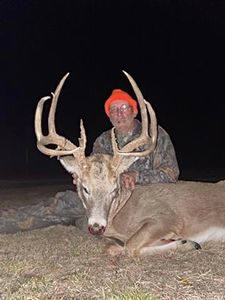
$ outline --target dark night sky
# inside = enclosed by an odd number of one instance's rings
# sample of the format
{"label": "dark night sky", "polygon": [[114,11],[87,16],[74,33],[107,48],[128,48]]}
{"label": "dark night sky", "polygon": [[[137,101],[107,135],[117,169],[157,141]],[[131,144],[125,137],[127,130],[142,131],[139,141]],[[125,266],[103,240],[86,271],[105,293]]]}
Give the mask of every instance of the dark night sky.
{"label": "dark night sky", "polygon": [[145,98],[151,102],[158,116],[158,121],[169,133],[174,143],[181,170],[181,178],[193,179],[206,177],[211,178],[225,177],[225,123],[224,119],[225,109],[225,45],[225,1],[204,1],[190,0],[186,1],[144,0],[103,1],[99,0],[53,1],[45,0],[0,0],[0,36],[1,40],[0,55],[0,96],[1,101],[0,116],[1,151],[0,160],[0,179],[9,178],[42,176],[57,177],[64,176],[65,172],[55,159],[50,159],[36,150],[33,123],[35,108],[39,99],[53,91],[61,77],[69,71],[70,75],[63,89],[57,111],[57,131],[77,143],[79,132],[79,119],[83,117],[88,137],[88,154],[94,140],[99,133],[111,127],[104,113],[103,106],[105,100],[114,88],[121,88],[133,94],[132,90],[122,70],[129,72],[137,82]]}

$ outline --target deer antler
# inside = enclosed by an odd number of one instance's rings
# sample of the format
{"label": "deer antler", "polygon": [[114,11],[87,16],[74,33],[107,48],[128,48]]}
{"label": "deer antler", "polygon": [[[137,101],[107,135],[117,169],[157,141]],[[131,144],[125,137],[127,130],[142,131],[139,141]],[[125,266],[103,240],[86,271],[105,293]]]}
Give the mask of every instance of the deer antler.
{"label": "deer antler", "polygon": [[[126,156],[133,157],[140,157],[145,156],[149,154],[154,151],[156,145],[157,139],[157,121],[155,113],[150,103],[145,100],[144,99],[142,94],[135,81],[127,72],[123,71],[124,74],[126,75],[132,86],[136,95],[140,108],[141,117],[142,121],[142,132],[140,136],[136,139],[130,142],[121,149],[118,148],[115,136],[115,128],[113,128],[111,133],[112,139],[112,144],[114,155],[114,161],[115,165],[118,165],[122,157]],[[146,145],[148,147],[142,151],[133,151],[138,148],[138,147]],[[149,127],[148,116],[147,111],[149,114],[151,122]]]}
{"label": "deer antler", "polygon": [[[48,118],[48,131],[49,131],[48,135],[43,135],[41,123],[42,117],[43,108],[45,101],[49,100],[51,97],[48,96],[41,98],[37,105],[35,116],[35,131],[37,139],[37,146],[40,151],[45,154],[51,156],[58,156],[69,155],[73,154],[75,158],[81,157],[81,158],[85,157],[86,137],[85,131],[82,119],[80,123],[81,136],[79,140],[79,148],[70,141],[64,137],[57,134],[55,128],[55,113],[59,96],[63,85],[65,81],[69,74],[68,72],[61,80],[56,89],[54,93],[52,93],[52,100]],[[52,144],[58,147],[55,149],[51,149],[46,146]]]}

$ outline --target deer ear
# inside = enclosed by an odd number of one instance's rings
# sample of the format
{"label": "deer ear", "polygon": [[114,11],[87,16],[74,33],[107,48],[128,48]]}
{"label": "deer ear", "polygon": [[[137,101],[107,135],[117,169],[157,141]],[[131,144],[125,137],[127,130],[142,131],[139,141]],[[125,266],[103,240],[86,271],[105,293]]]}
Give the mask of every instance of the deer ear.
{"label": "deer ear", "polygon": [[79,177],[80,174],[80,170],[79,163],[78,165],[76,158],[75,160],[74,156],[63,156],[58,158],[63,167],[70,173],[72,174],[76,173],[79,178],[80,176]]}

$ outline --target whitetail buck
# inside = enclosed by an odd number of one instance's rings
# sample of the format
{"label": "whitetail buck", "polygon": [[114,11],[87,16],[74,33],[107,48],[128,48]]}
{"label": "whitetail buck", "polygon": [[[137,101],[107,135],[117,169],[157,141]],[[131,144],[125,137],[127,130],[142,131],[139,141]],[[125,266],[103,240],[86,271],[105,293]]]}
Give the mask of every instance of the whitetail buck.
{"label": "whitetail buck", "polygon": [[[82,119],[80,124],[81,134],[78,147],[67,139],[57,134],[55,128],[55,112],[60,91],[68,74],[62,79],[52,96],[52,101],[48,119],[49,134],[45,136],[42,132],[41,123],[43,104],[51,97],[45,97],[40,100],[37,106],[35,118],[35,128],[37,139],[37,147],[43,153],[50,156],[57,156],[68,172],[77,174],[78,178],[77,183],[78,194],[82,201],[87,213],[89,230],[91,234],[98,234],[112,239],[116,242],[108,246],[107,253],[111,255],[116,255],[127,252],[130,256],[149,254],[175,248],[184,244],[197,248],[199,243],[209,240],[225,240],[225,181],[218,183],[186,182],[153,184],[145,186],[137,186],[133,192],[127,190],[121,185],[120,176],[135,160],[154,151],[157,138],[157,122],[155,114],[150,104],[143,97],[137,85],[130,75],[124,72],[132,85],[140,106],[143,128],[141,136],[128,144],[122,149],[118,149],[113,128],[112,132],[112,142],[114,155],[96,154],[85,158],[86,137]],[[56,145],[56,149],[49,148],[50,143]],[[144,152],[136,150],[145,145]],[[148,112],[151,120],[149,129],[148,120]]]}

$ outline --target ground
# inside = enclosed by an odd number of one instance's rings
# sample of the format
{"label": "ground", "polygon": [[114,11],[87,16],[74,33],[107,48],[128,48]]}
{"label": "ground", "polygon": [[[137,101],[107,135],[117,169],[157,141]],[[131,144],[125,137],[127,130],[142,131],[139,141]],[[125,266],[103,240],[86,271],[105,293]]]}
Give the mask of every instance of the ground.
{"label": "ground", "polygon": [[[206,300],[225,299],[224,293],[225,279],[225,243],[209,243],[202,245],[202,250],[190,250],[181,252],[173,251],[163,255],[158,255],[142,258],[130,258],[126,257],[110,258],[103,254],[105,241],[90,235],[73,226],[54,225],[46,228],[12,234],[0,234],[0,299],[22,299],[26,300],[67,299],[107,299],[129,300],[184,299],[202,299]],[[62,182],[37,183],[23,182],[1,182],[0,199],[0,209],[9,209],[34,204],[44,199],[53,196],[57,192],[73,187],[69,184]]]}

